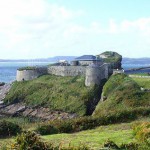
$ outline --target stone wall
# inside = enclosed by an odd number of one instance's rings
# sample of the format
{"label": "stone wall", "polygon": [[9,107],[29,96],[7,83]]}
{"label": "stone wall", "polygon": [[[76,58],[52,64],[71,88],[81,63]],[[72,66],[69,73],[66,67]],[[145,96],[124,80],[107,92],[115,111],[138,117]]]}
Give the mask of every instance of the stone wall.
{"label": "stone wall", "polygon": [[86,71],[86,67],[84,66],[51,66],[49,67],[48,68],[48,74],[51,74],[61,76],[76,76],[81,75],[85,76]]}
{"label": "stone wall", "polygon": [[45,67],[41,68],[43,67],[40,67],[35,69],[29,70],[17,70],[17,75],[16,79],[17,81],[21,81],[26,80],[24,81],[32,80],[42,75],[47,74],[47,68]]}
{"label": "stone wall", "polygon": [[108,65],[106,64],[101,65],[103,66],[91,66],[87,67],[86,71],[86,75],[85,84],[87,86],[91,86],[96,84],[99,85],[101,84],[101,80],[106,78],[107,79],[109,74],[108,67]]}
{"label": "stone wall", "polygon": [[86,77],[85,84],[86,86],[90,86],[95,84],[99,85],[101,84],[101,80],[109,77],[110,71],[109,64],[104,64],[100,66],[96,65],[86,66],[50,66],[46,68],[39,68],[32,70],[27,70],[17,71],[17,81],[30,80],[34,79],[42,75],[46,74],[50,74],[60,76],[84,76]]}

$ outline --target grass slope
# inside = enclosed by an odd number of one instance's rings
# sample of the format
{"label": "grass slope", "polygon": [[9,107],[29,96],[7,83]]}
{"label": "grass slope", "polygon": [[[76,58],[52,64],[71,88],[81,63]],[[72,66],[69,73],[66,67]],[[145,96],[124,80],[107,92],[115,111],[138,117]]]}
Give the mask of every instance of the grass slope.
{"label": "grass slope", "polygon": [[86,87],[84,83],[85,79],[85,78],[80,76],[74,77],[63,77],[51,75],[45,75],[31,81],[18,82],[14,82],[11,89],[9,93],[6,97],[4,101],[5,103],[10,104],[10,103],[23,102],[27,104],[29,106],[42,106],[49,107],[51,111],[52,110],[59,110],[72,113],[76,113],[79,115],[91,114],[100,97],[101,91],[100,92],[100,87]]}
{"label": "grass slope", "polygon": [[[93,114],[95,116],[104,115],[112,113],[122,112],[128,110],[132,111],[133,110],[140,108],[146,108],[150,109],[150,92],[145,92],[140,90],[140,87],[139,82],[134,81],[133,79],[124,74],[119,74],[111,76],[107,83],[104,86],[102,95],[106,97],[106,100],[103,102],[100,101],[96,108],[96,109]],[[150,85],[150,81],[146,81],[149,82]]]}

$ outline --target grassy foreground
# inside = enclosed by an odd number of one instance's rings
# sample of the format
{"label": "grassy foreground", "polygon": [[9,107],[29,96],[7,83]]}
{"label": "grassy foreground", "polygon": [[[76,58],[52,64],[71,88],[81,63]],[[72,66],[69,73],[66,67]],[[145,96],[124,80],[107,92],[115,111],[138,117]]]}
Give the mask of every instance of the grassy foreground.
{"label": "grassy foreground", "polygon": [[[141,119],[129,123],[113,124],[114,125],[101,126],[91,130],[88,130],[70,134],[58,134],[43,136],[40,137],[45,141],[49,143],[53,143],[55,147],[56,146],[61,145],[64,147],[68,147],[70,143],[73,146],[85,145],[89,147],[92,150],[97,150],[104,146],[103,145],[108,139],[113,141],[119,145],[123,144],[127,144],[132,142],[136,142],[136,140],[133,134],[132,125],[138,122],[145,121],[150,121],[150,118],[141,118]],[[6,138],[0,139],[0,149],[3,147],[11,145],[15,141],[15,137],[10,137],[12,138]],[[24,127],[27,130],[26,124]]]}
{"label": "grassy foreground", "polygon": [[59,134],[43,136],[41,137],[44,139],[48,142],[51,142],[55,144],[53,145],[57,145],[60,143],[64,146],[68,146],[69,144],[77,146],[81,144],[85,145],[89,147],[93,150],[93,149],[96,150],[100,149],[107,140],[111,140],[118,144],[119,145],[124,144],[128,144],[132,142],[136,142],[136,140],[133,134],[133,132],[132,128],[133,124],[144,121],[150,122],[150,118],[140,118],[140,119],[129,123],[113,124],[114,125],[101,126],[94,129],[71,134]]}
{"label": "grassy foreground", "polygon": [[59,143],[63,144],[64,146],[68,146],[69,144],[77,146],[80,144],[86,145],[91,148],[96,149],[97,149],[103,146],[104,142],[108,140],[112,140],[118,144],[120,145],[123,143],[128,144],[126,143],[134,142],[134,137],[133,139],[132,131],[130,127],[130,124],[120,124],[116,125],[102,126],[92,130],[88,130],[77,133],[71,134],[58,134],[54,135],[42,136],[43,138],[49,142],[51,142],[55,144],[56,145]]}
{"label": "grassy foreground", "polygon": [[85,115],[86,114],[91,114],[96,105],[100,98],[101,90],[100,92],[100,87],[97,86],[93,87],[86,87],[84,81],[85,83],[85,78],[81,76],[73,77],[63,77],[51,75],[45,75],[31,81],[18,82],[14,82],[11,89],[9,93],[6,97],[4,101],[4,102],[8,104],[10,103],[23,102],[30,106],[42,106],[49,107],[51,111],[52,110],[58,110],[72,113],[76,113],[81,116]]}

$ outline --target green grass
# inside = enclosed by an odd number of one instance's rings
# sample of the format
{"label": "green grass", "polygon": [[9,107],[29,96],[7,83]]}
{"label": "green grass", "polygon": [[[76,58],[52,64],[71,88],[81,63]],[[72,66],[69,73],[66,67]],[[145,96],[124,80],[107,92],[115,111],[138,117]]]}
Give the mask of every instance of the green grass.
{"label": "green grass", "polygon": [[131,74],[129,75],[140,76],[149,76],[149,74],[147,73],[137,73],[135,74]]}
{"label": "green grass", "polygon": [[133,80],[141,87],[148,89],[150,89],[150,78],[140,78],[132,77]]}
{"label": "green grass", "polygon": [[18,69],[19,71],[28,70],[35,70],[36,68],[37,67],[29,66],[27,67],[23,67]]}
{"label": "green grass", "polygon": [[122,112],[126,110],[130,110],[131,111],[140,108],[149,108],[150,110],[150,92],[145,92],[140,90],[140,86],[138,82],[135,81],[131,78],[124,74],[117,74],[112,76],[111,76],[107,83],[104,86],[102,95],[106,97],[106,100],[103,102],[100,101],[97,106],[95,111],[94,112],[94,116],[97,116],[105,114],[111,114],[113,111],[113,113]]}
{"label": "green grass", "polygon": [[7,147],[5,146],[9,146],[14,142],[15,138],[16,137],[12,137],[10,138],[0,139],[0,148],[1,150],[5,148]]}
{"label": "green grass", "polygon": [[29,106],[40,106],[49,107],[50,110],[58,110],[72,113],[76,113],[81,116],[86,114],[90,114],[92,112],[88,112],[94,109],[93,105],[97,105],[92,102],[94,102],[99,101],[100,95],[100,87],[97,86],[93,87],[86,87],[85,84],[85,78],[81,76],[73,77],[63,77],[51,75],[45,75],[31,81],[18,82],[14,82],[10,91],[4,100],[5,103],[10,104],[10,103],[23,102],[27,104]]}
{"label": "green grass", "polygon": [[[106,58],[104,58],[103,61],[107,63],[114,63],[118,62],[122,60],[122,56],[115,52],[109,51],[107,51],[103,53],[100,55],[104,55],[108,57]],[[98,54],[98,56],[99,56],[99,55]]]}
{"label": "green grass", "polygon": [[67,146],[69,144],[77,146],[81,144],[86,145],[92,148],[97,149],[103,146],[103,143],[109,139],[109,140],[113,140],[115,142],[119,145],[120,145],[123,143],[128,144],[126,143],[134,142],[135,140],[132,133],[131,124],[129,123],[126,123],[122,124],[113,125],[105,126],[101,126],[97,128],[92,130],[88,130],[72,134],[58,134],[54,135],[42,136],[45,140],[49,142],[53,142],[56,145],[58,145],[58,143],[62,143],[62,145]]}
{"label": "green grass", "polygon": [[[88,130],[71,134],[57,134],[53,135],[41,136],[45,141],[52,143],[54,143],[54,145],[58,145],[60,144],[67,147],[70,144],[75,146],[79,146],[81,144],[91,147],[93,149],[97,150],[101,147],[102,147],[104,142],[108,140],[108,139],[113,141],[120,145],[123,143],[128,144],[126,143],[135,142],[136,140],[133,135],[132,126],[134,124],[140,122],[150,122],[150,118],[144,118],[142,117],[135,121],[129,123],[113,124],[114,125],[101,126],[91,130]],[[14,143],[15,139],[15,137],[10,137],[12,138],[8,138],[0,139],[0,149],[5,146],[10,146],[11,143]],[[24,129],[29,130],[31,129],[25,127]]]}

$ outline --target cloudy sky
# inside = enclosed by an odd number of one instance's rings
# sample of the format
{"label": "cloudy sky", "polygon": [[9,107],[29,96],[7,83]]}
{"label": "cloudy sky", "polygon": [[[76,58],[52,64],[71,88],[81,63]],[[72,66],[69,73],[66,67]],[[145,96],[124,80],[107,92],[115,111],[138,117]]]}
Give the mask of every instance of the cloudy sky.
{"label": "cloudy sky", "polygon": [[0,59],[37,58],[44,58],[61,55],[73,56],[77,56],[85,54],[98,54],[104,51],[109,50],[115,51],[121,54],[125,57],[150,57],[150,0],[0,0]]}

